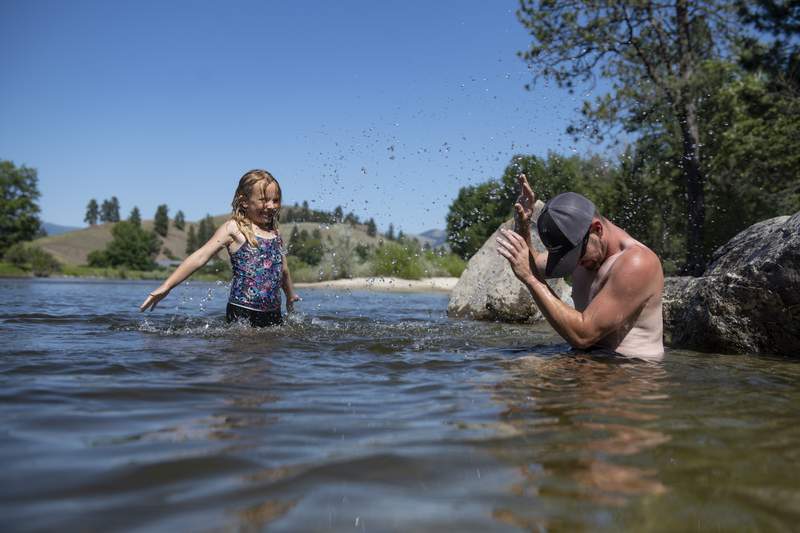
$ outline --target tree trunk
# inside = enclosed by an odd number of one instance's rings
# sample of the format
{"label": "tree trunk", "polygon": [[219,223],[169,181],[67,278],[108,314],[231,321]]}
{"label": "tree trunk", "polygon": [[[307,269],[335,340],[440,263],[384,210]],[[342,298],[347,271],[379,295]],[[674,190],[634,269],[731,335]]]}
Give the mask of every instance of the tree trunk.
{"label": "tree trunk", "polygon": [[681,85],[678,95],[676,110],[682,135],[683,155],[681,166],[686,187],[688,220],[686,240],[687,249],[686,262],[682,269],[682,274],[700,276],[704,270],[705,262],[703,243],[705,211],[704,198],[704,177],[700,162],[700,139],[697,114],[695,103],[689,83],[693,76],[696,59],[687,0],[676,0],[675,6],[678,35],[677,43],[680,57],[678,67]]}
{"label": "tree trunk", "polygon": [[694,104],[687,104],[680,117],[683,146],[682,172],[687,194],[687,209],[688,221],[686,239],[687,248],[685,264],[682,269],[684,275],[701,276],[705,266],[704,239],[704,229],[705,215],[704,192],[705,177],[700,164],[699,141],[699,132]]}

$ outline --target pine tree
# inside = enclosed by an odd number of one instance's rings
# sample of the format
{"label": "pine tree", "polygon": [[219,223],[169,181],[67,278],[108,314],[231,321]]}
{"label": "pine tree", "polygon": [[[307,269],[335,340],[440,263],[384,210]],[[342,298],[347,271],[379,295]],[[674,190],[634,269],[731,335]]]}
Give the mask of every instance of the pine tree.
{"label": "pine tree", "polygon": [[120,221],[120,206],[119,201],[116,196],[112,196],[110,203],[110,217],[109,221],[115,223]]}
{"label": "pine tree", "polygon": [[377,227],[375,222],[373,218],[370,218],[368,222],[367,223],[367,227],[366,231],[368,236],[372,237],[376,237],[377,235]]}
{"label": "pine tree", "polygon": [[195,230],[195,225],[190,225],[188,230],[187,237],[187,242],[185,251],[187,255],[191,254],[198,248],[197,243],[197,236]]}
{"label": "pine tree", "polygon": [[168,208],[166,204],[160,204],[157,208],[154,218],[154,231],[163,237],[167,236],[169,223],[168,212]]}
{"label": "pine tree", "polygon": [[92,198],[87,205],[86,210],[84,221],[85,222],[92,226],[96,225],[98,221],[99,215],[99,207],[96,199]]}
{"label": "pine tree", "polygon": [[104,199],[101,206],[100,211],[99,218],[100,222],[106,223],[111,221],[111,211],[112,207],[110,202],[108,199]]}
{"label": "pine tree", "polygon": [[391,241],[395,240],[394,227],[392,223],[390,223],[389,226],[386,236],[387,240]]}
{"label": "pine tree", "polygon": [[198,223],[197,238],[197,246],[198,248],[205,244],[214,234],[216,230],[213,218],[209,213]]}
{"label": "pine tree", "polygon": [[139,210],[138,207],[134,206],[129,216],[128,221],[136,225],[137,226],[141,226],[141,215]]}
{"label": "pine tree", "polygon": [[179,210],[175,215],[173,220],[173,224],[175,228],[182,231],[185,226],[185,216],[182,210]]}

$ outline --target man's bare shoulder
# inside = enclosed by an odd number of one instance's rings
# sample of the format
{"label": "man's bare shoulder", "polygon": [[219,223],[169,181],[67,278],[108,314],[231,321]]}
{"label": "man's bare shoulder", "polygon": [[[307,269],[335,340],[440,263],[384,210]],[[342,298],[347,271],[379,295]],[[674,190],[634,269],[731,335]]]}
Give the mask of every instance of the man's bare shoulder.
{"label": "man's bare shoulder", "polygon": [[630,286],[644,286],[654,284],[663,285],[663,273],[660,259],[652,250],[643,245],[637,243],[625,249],[613,266],[612,270],[609,274],[609,278]]}

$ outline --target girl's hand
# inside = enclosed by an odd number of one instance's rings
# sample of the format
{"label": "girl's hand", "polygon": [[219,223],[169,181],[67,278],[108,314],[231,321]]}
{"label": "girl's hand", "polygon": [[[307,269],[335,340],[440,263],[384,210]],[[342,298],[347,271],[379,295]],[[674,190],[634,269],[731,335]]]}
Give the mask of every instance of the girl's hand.
{"label": "girl's hand", "polygon": [[170,289],[165,289],[163,286],[150,293],[143,303],[140,307],[140,313],[150,308],[151,311],[155,309],[156,305],[164,298],[170,293]]}
{"label": "girl's hand", "polygon": [[290,295],[287,295],[287,299],[286,303],[287,311],[288,312],[290,313],[294,311],[294,302],[303,300],[300,296],[295,293],[294,293]]}

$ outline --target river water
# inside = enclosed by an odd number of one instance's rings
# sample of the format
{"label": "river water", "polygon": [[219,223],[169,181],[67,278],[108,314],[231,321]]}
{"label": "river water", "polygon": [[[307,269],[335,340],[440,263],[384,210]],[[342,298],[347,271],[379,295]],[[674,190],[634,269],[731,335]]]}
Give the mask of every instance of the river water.
{"label": "river water", "polygon": [[227,288],[222,284],[191,283],[174,291],[153,314],[141,315],[136,307],[156,283],[52,280],[0,280],[0,462],[0,529],[4,531],[259,531],[315,531],[792,530],[800,521],[800,362],[790,359],[668,351],[662,364],[573,353],[547,327],[450,320],[445,315],[447,295],[304,290],[298,313],[284,326],[261,331],[223,323]]}

